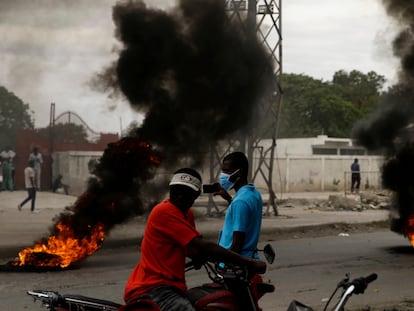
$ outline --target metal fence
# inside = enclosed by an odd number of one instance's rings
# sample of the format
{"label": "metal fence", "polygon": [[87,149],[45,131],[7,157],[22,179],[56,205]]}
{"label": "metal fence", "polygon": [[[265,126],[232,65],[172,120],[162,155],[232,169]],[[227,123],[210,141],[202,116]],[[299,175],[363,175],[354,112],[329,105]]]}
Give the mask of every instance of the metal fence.
{"label": "metal fence", "polygon": [[[375,170],[377,171],[360,171],[361,178],[359,191],[374,191],[381,190],[383,189],[382,182],[381,171]],[[347,172],[344,172],[344,188],[345,194],[347,194],[351,193],[351,176],[352,172],[348,171],[345,171]]]}

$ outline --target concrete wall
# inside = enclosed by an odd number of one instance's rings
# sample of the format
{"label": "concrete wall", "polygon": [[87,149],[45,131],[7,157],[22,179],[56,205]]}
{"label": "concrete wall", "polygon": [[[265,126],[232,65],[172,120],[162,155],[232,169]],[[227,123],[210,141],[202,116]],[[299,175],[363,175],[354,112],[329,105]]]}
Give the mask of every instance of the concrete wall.
{"label": "concrete wall", "polygon": [[69,194],[77,196],[83,193],[87,187],[87,182],[90,176],[88,165],[91,160],[99,160],[103,153],[98,151],[67,151],[63,152],[55,152],[52,156],[53,161],[52,164],[52,169],[53,181],[60,173],[63,177],[63,183],[69,185]]}
{"label": "concrete wall", "polygon": [[[275,159],[273,177],[273,188],[276,193],[314,191],[350,191],[350,166],[356,156],[321,156],[315,155],[313,156],[302,156],[280,157]],[[383,157],[377,156],[358,156],[361,170],[361,191],[365,188],[376,189],[381,189],[381,168],[384,162]],[[255,184],[261,188],[266,188],[266,184],[263,178],[256,178]]]}
{"label": "concrete wall", "polygon": [[[314,191],[350,191],[350,166],[353,162],[354,156],[315,156],[299,156],[279,157],[275,159],[273,177],[273,188],[276,193]],[[91,160],[99,160],[103,152],[83,151],[68,151],[66,152],[56,152],[52,155],[53,159],[53,180],[60,173],[63,177],[63,183],[70,185],[69,194],[74,195],[80,195],[86,190],[88,178],[90,177],[88,165]],[[380,172],[384,161],[383,157],[377,156],[358,156],[361,169],[361,191],[367,187],[371,189],[376,189],[381,188]],[[209,183],[209,172],[208,161],[206,161],[206,165],[201,171],[205,183]],[[255,184],[264,191],[267,187],[263,177],[257,176]],[[257,167],[258,158],[253,161],[253,168]]]}

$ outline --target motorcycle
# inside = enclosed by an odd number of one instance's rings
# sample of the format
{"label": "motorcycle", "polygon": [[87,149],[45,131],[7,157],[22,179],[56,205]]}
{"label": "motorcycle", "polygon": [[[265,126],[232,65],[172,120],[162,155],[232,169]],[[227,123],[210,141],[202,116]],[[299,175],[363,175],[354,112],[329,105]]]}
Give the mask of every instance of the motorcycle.
{"label": "motorcycle", "polygon": [[[258,303],[262,296],[275,290],[274,285],[268,282],[264,282],[261,275],[249,276],[247,270],[243,267],[229,266],[223,267],[219,264],[204,263],[203,266],[212,282],[188,290],[189,297],[197,311],[262,311]],[[61,295],[57,292],[53,291],[32,290],[27,292],[35,301],[39,301],[51,311],[96,311],[100,310],[115,311],[159,311],[158,306],[152,301],[148,299],[140,299],[132,305],[123,305],[109,301],[78,295]],[[352,295],[362,294],[371,282],[377,279],[377,274],[373,273],[365,277],[361,277],[350,280],[349,273],[339,282],[322,310],[326,311],[339,289],[343,290],[332,310],[337,311],[343,311],[346,304]],[[314,311],[312,308],[294,299],[286,311]],[[268,243],[263,250],[267,262],[271,264],[275,258],[275,253]],[[196,268],[191,261],[187,266],[186,272]]]}
{"label": "motorcycle", "polygon": [[[188,289],[188,295],[194,306],[197,311],[261,311],[258,301],[264,295],[275,290],[274,285],[268,282],[264,282],[262,276],[258,275],[250,276],[247,269],[244,267],[205,262],[202,264],[208,276],[212,282]],[[40,301],[42,305],[52,311],[96,311],[100,310],[115,311],[158,311],[160,310],[154,302],[148,299],[139,299],[132,304],[124,305],[109,301],[80,295],[62,295],[55,291],[35,290],[31,290],[26,293],[33,297],[35,301]],[[262,250],[268,263],[273,264],[275,257],[275,252],[269,243]],[[200,268],[193,262],[186,263],[186,272],[191,270]]]}

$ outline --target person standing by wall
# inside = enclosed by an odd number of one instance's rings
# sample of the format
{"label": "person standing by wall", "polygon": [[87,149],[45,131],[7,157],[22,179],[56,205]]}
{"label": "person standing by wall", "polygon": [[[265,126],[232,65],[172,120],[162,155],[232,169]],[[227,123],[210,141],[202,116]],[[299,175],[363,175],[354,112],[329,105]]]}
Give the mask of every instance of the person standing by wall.
{"label": "person standing by wall", "polygon": [[13,159],[12,158],[8,158],[4,160],[2,168],[2,172],[3,180],[1,188],[1,190],[7,190],[12,191],[14,190],[13,175],[13,162],[12,164]]}
{"label": "person standing by wall", "polygon": [[43,161],[42,154],[39,152],[38,147],[34,147],[32,153],[30,153],[29,157],[29,161],[32,160],[34,164],[35,178],[37,189],[40,190],[41,188],[41,169]]}
{"label": "person standing by wall", "polygon": [[24,169],[24,171],[25,187],[28,193],[28,196],[19,204],[18,205],[18,210],[21,211],[22,207],[29,201],[31,201],[31,212],[35,212],[35,208],[36,192],[37,187],[35,179],[34,162],[33,160],[29,160],[28,166]]}
{"label": "person standing by wall", "polygon": [[351,165],[351,193],[353,193],[355,189],[356,193],[359,193],[360,183],[361,179],[360,172],[360,166],[356,157]]}

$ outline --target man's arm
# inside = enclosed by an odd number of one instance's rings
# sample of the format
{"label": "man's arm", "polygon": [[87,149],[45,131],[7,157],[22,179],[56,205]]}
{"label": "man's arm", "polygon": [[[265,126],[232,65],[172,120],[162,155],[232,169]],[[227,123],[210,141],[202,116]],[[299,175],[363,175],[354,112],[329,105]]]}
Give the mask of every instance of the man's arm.
{"label": "man's arm", "polygon": [[230,248],[233,251],[239,254],[241,253],[244,245],[245,239],[245,232],[238,231],[234,231],[232,237],[232,244]]}
{"label": "man's arm", "polygon": [[208,261],[217,262],[221,262],[239,265],[242,266],[246,266],[248,270],[252,273],[258,273],[263,274],[266,270],[266,263],[262,261],[253,259],[246,257],[240,255],[233,251],[224,248],[212,242],[207,241],[200,237],[197,237],[190,241],[191,242],[187,245],[192,248],[203,258]]}
{"label": "man's arm", "polygon": [[219,195],[230,204],[232,201],[232,196],[224,189],[220,186],[220,190],[217,192],[213,193],[214,197],[215,196]]}

